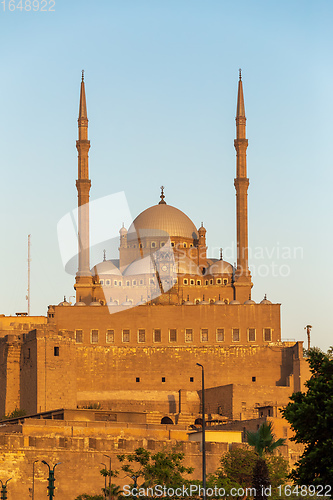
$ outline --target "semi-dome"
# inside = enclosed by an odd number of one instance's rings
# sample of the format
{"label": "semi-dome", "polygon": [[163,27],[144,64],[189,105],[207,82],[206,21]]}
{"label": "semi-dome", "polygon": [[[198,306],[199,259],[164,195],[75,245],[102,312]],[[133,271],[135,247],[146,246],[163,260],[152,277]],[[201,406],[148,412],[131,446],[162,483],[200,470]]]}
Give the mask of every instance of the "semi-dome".
{"label": "semi-dome", "polygon": [[182,275],[200,275],[202,274],[199,267],[190,259],[187,257],[183,257],[185,258],[181,258],[175,262],[175,270],[177,274]]}
{"label": "semi-dome", "polygon": [[234,269],[232,265],[226,261],[222,260],[218,260],[211,264],[206,271],[205,274],[208,275],[233,274]]}
{"label": "semi-dome", "polygon": [[264,298],[260,303],[260,304],[271,305],[272,303],[271,301],[267,299],[267,295],[265,294]]}
{"label": "semi-dome", "polygon": [[198,233],[194,224],[186,214],[174,207],[165,203],[160,203],[147,209],[137,216],[130,227],[128,233],[128,239],[129,241],[137,238],[137,236],[142,237],[164,236],[185,238],[190,239],[198,239]]}
{"label": "semi-dome", "polygon": [[119,269],[113,264],[111,260],[106,260],[101,262],[94,266],[91,270],[92,275],[96,276],[107,275],[121,275],[121,273]]}
{"label": "semi-dome", "polygon": [[143,275],[146,274],[155,275],[155,271],[154,264],[150,256],[148,256],[142,259],[140,258],[132,262],[125,270],[123,274],[125,276]]}

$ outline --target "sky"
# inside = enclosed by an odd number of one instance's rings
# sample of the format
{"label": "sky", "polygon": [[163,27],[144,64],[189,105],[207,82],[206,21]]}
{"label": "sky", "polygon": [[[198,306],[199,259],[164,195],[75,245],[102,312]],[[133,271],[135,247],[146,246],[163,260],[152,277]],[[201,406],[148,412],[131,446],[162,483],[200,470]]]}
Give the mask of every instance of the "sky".
{"label": "sky", "polygon": [[[1,189],[0,203],[2,244],[0,250],[1,282],[0,313],[8,315],[27,310],[27,240],[31,233],[31,315],[45,315],[49,304],[59,304],[64,295],[72,301],[74,276],[66,272],[60,254],[57,230],[58,222],[76,207],[77,152],[75,147],[81,74],[84,68],[89,122],[91,201],[123,191],[132,218],[158,202],[161,184],[165,186],[166,202],[185,212],[198,228],[202,221],[206,228],[210,256],[218,258],[220,246],[224,249],[224,260],[235,262],[235,155],[234,144],[238,69],[242,68],[248,136],[249,216],[250,265],[254,284],[252,298],[258,303],[265,294],[273,303],[282,303],[282,339],[306,341],[305,325],[312,324],[311,343],[326,351],[333,342],[331,312],[333,297],[332,246],[332,129],[333,103],[331,87],[333,72],[333,3],[329,0],[230,1],[218,0],[75,0],[11,1],[5,0],[0,3],[0,149]],[[100,247],[92,256],[91,266],[104,258]],[[112,214],[106,211],[103,220],[112,227]]]}

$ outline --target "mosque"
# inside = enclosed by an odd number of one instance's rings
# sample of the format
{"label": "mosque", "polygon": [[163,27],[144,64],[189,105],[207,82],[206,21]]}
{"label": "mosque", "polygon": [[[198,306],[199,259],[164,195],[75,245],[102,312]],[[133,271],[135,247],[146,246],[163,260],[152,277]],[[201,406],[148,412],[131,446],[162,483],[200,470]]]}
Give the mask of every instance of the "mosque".
{"label": "mosque", "polygon": [[302,389],[309,374],[301,342],[281,342],[280,304],[273,304],[266,297],[258,304],[251,299],[252,280],[248,260],[248,186],[246,152],[248,144],[242,78],[239,74],[236,121],[236,174],[234,182],[236,197],[237,264],[233,265],[223,260],[222,250],[218,260],[207,256],[206,231],[202,224],[198,229],[186,214],[167,203],[165,191],[161,188],[160,201],[137,216],[129,227],[120,227],[119,255],[115,259],[104,260],[91,268],[89,241],[89,194],[90,188],[88,122],[84,79],[82,74],[78,124],[78,177],[76,183],[78,195],[78,268],[75,280],[76,301],[73,306],[66,300],[48,307],[47,316],[0,316],[0,414],[7,415],[17,409],[24,409],[27,415],[52,415],[58,420],[67,411],[77,412],[87,408],[96,409],[96,420],[164,424],[189,427],[195,425],[201,413],[202,382],[200,364],[205,370],[206,415],[209,421],[241,425],[264,416],[277,416],[277,408],[285,405],[292,393]]}

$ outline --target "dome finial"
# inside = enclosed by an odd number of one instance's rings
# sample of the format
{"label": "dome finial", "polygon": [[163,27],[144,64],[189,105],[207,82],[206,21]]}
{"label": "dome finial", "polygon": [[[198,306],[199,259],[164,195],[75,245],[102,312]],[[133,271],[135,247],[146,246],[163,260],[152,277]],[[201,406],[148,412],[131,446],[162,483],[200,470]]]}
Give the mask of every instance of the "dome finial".
{"label": "dome finial", "polygon": [[84,70],[82,70],[82,82],[84,82]]}
{"label": "dome finial", "polygon": [[159,203],[160,204],[166,204],[166,202],[164,200],[165,196],[164,193],[164,189],[165,189],[163,185],[159,188],[161,189],[161,193],[160,197],[161,199]]}
{"label": "dome finial", "polygon": [[242,80],[242,72],[241,74],[242,71],[240,67],[239,70],[239,80]]}
{"label": "dome finial", "polygon": [[106,259],[106,251],[104,248],[103,253],[103,260],[105,263]]}
{"label": "dome finial", "polygon": [[223,249],[221,247],[220,249],[220,260],[222,261],[223,260],[222,257],[222,253]]}

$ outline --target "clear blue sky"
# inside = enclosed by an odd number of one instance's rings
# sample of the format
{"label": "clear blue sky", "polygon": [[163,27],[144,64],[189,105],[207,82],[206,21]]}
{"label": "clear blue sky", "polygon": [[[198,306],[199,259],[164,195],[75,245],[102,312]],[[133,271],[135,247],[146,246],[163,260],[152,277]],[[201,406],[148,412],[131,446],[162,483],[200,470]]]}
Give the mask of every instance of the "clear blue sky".
{"label": "clear blue sky", "polygon": [[76,206],[77,153],[75,148],[81,68],[85,69],[89,123],[91,190],[92,200],[124,190],[133,217],[158,201],[160,184],[166,185],[166,201],[184,211],[198,227],[204,221],[211,256],[218,256],[218,247],[225,248],[225,258],[233,263],[235,235],[234,151],[236,94],[239,66],[243,72],[248,137],[249,213],[249,240],[253,255],[250,263],[255,268],[253,298],[259,302],[266,292],[271,301],[282,303],[282,338],[306,340],[304,325],[313,324],[312,341],[325,350],[333,343],[331,312],[333,295],[332,250],[332,142],[333,4],[331,0],[228,1],[218,0],[146,0],[55,1],[55,12],[27,11],[29,3],[10,12],[8,0],[0,5],[1,76],[0,80],[1,252],[1,313],[10,314],[26,310],[27,264],[27,234],[32,234],[32,314],[46,314],[47,305],[61,302],[63,295],[73,295],[73,277],[64,272],[60,256],[56,231],[58,220]]}

